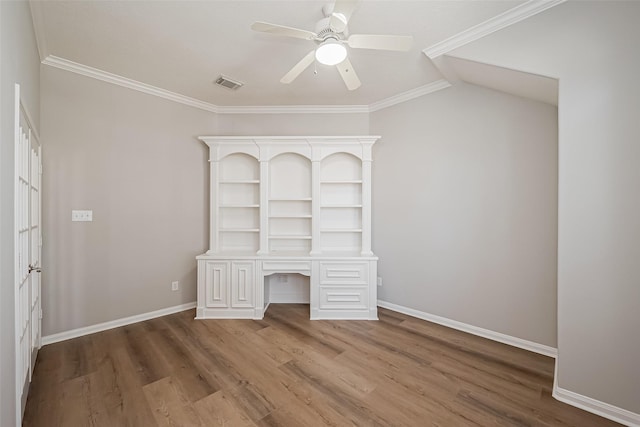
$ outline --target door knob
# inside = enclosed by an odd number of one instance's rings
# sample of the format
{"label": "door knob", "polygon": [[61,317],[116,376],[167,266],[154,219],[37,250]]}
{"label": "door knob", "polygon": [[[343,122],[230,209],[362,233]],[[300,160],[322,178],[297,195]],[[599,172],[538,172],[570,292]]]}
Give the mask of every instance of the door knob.
{"label": "door knob", "polygon": [[28,268],[28,272],[30,273],[35,271],[35,272],[39,273],[41,272],[41,268],[40,267],[36,267],[30,264],[29,264]]}

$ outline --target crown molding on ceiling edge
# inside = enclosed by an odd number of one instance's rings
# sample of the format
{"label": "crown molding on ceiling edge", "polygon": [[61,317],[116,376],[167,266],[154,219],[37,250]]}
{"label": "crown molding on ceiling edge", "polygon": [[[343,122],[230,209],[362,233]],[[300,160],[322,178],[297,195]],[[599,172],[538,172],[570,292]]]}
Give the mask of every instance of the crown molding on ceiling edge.
{"label": "crown molding on ceiling edge", "polygon": [[427,57],[433,59],[469,43],[521,21],[562,3],[567,0],[530,0],[490,19],[457,34],[431,46],[424,49],[423,52]]}
{"label": "crown molding on ceiling edge", "polygon": [[276,114],[299,113],[369,113],[369,106],[365,105],[270,105],[265,106],[218,106],[218,113],[225,114]]}
{"label": "crown molding on ceiling edge", "polygon": [[43,17],[41,7],[42,7],[41,2],[29,1],[29,5],[32,21],[33,28],[35,36],[36,45],[39,55],[40,61],[44,61],[48,54],[48,49],[44,32],[43,27],[44,29]]}
{"label": "crown molding on ceiling edge", "polygon": [[451,85],[448,81],[441,79],[419,87],[379,101],[369,105],[369,112],[374,112],[401,103],[438,91],[450,87]]}
{"label": "crown molding on ceiling edge", "polygon": [[[30,5],[37,46],[43,64],[107,82],[210,112],[226,114],[275,114],[308,113],[370,113],[420,97],[451,86],[449,81],[442,79],[367,105],[298,105],[244,106],[220,106],[163,89],[49,54],[42,28],[42,16],[40,6],[30,0]],[[436,58],[448,52],[527,18],[562,3],[567,0],[530,0],[484,22],[423,50],[426,56],[432,59]]]}
{"label": "crown molding on ceiling edge", "polygon": [[150,85],[130,79],[98,69],[81,64],[62,58],[50,55],[42,62],[43,64],[75,73],[131,89],[152,95],[179,103],[215,113],[219,110],[216,105]]}
{"label": "crown molding on ceiling edge", "polygon": [[445,80],[439,80],[367,105],[283,105],[249,106],[220,106],[183,95],[111,73],[62,58],[50,54],[42,62],[43,64],[141,92],[193,107],[214,113],[227,114],[289,114],[300,113],[304,114],[323,113],[368,113],[380,110],[452,86]]}

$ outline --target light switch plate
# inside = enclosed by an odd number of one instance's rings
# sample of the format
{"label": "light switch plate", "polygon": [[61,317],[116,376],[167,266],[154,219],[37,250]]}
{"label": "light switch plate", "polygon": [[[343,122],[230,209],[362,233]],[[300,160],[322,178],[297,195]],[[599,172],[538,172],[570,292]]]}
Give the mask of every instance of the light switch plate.
{"label": "light switch plate", "polygon": [[72,210],[72,221],[75,222],[77,221],[88,222],[92,221],[92,210]]}

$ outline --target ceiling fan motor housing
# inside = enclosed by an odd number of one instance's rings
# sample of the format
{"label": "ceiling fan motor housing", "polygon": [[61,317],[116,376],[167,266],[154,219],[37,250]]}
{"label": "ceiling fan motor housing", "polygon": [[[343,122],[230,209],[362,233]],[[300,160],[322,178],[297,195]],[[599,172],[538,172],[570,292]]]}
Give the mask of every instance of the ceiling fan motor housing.
{"label": "ceiling fan motor housing", "polygon": [[315,30],[316,35],[317,33],[319,41],[324,41],[329,37],[333,37],[339,40],[344,40],[348,35],[348,29],[345,27],[343,31],[339,33],[333,30],[330,25],[331,16],[322,19],[316,23]]}

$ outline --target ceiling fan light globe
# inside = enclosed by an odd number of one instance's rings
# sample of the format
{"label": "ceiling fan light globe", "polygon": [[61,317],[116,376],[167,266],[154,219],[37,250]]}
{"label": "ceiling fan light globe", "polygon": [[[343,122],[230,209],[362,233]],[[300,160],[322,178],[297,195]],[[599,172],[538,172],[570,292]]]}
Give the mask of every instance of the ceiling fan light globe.
{"label": "ceiling fan light globe", "polygon": [[315,55],[317,61],[325,65],[335,65],[340,63],[344,61],[347,55],[346,48],[341,44],[335,41],[330,40],[317,47]]}

